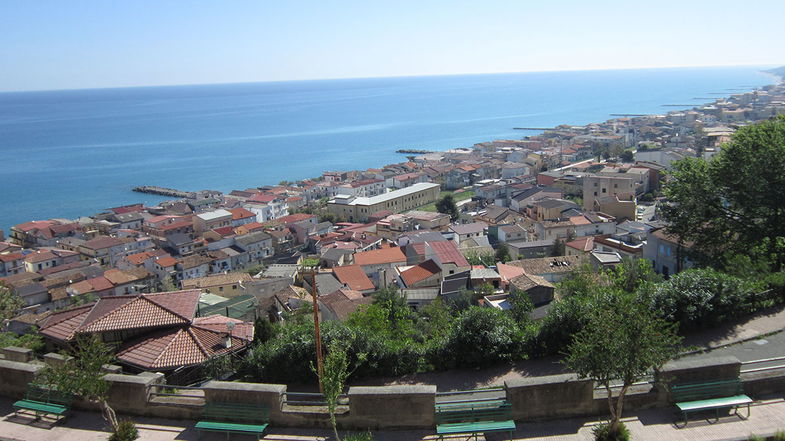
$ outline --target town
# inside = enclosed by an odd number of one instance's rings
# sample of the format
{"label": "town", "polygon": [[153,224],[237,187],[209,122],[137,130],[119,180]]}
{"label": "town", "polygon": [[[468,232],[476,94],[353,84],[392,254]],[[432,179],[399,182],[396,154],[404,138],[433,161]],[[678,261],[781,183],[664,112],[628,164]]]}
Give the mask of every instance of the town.
{"label": "town", "polygon": [[[529,319],[542,320],[559,300],[558,284],[580,269],[608,270],[630,259],[645,259],[655,273],[667,278],[693,267],[689,244],[671,233],[661,214],[668,201],[662,190],[675,163],[685,158],[713,158],[741,127],[785,114],[785,85],[779,83],[686,110],[646,116],[626,116],[581,127],[562,125],[519,140],[497,140],[445,151],[414,154],[404,162],[366,170],[326,171],[318,178],[223,192],[209,190],[182,192],[185,197],[150,206],[124,205],[76,219],[32,220],[0,232],[0,282],[18,302],[3,329],[17,338],[36,334],[44,340],[40,353],[69,349],[82,335],[96,335],[113,346],[117,374],[161,373],[168,385],[186,387],[212,379],[204,367],[223,357],[238,357],[250,351],[259,339],[260,321],[280,325],[316,311],[319,322],[347,321],[373,303],[376,292],[396,293],[412,311],[423,311],[436,302],[461,302],[468,291],[478,306],[507,312],[523,297],[530,303]],[[28,362],[36,356],[31,349],[12,347],[3,350],[5,360]]]}

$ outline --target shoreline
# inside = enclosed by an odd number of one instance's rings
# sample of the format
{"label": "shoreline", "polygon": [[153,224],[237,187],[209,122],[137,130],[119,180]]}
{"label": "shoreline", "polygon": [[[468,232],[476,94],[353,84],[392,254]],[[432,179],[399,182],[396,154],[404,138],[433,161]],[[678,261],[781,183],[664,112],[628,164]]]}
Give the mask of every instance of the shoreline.
{"label": "shoreline", "polygon": [[[84,211],[78,212],[78,215],[71,215],[71,218],[75,219],[82,216],[89,216],[112,206],[123,205],[127,205],[142,201],[138,194],[135,197],[132,188],[145,185],[175,188],[181,188],[186,192],[191,192],[200,190],[174,182],[170,184],[166,178],[164,174],[161,179],[148,179],[152,182],[145,182],[141,181],[128,185],[127,189],[117,192],[113,192],[112,202],[102,202],[101,204],[108,206],[91,213],[89,208]],[[33,214],[21,222],[24,222],[36,219],[59,218],[64,216],[60,213],[56,212],[58,206],[65,208],[70,205],[78,208],[82,204],[70,202],[63,202],[57,205],[49,203],[49,207],[53,208],[54,216],[40,213],[38,215]],[[690,109],[699,108],[707,104],[713,103],[736,94],[741,94],[742,92],[727,91],[725,95],[716,97],[714,101],[697,103],[688,108],[686,106],[680,109],[675,108],[671,111],[686,111]],[[785,83],[785,77],[771,72],[761,71],[757,71],[775,80],[764,86],[756,86],[753,88],[745,89],[749,92],[757,88]],[[242,188],[247,188],[236,181],[230,182],[226,181],[225,185],[215,186],[208,186],[222,191],[227,193],[233,189]],[[504,139],[525,140],[535,136],[541,135],[549,130],[557,129],[557,127],[551,127],[546,130],[538,131],[532,130],[532,133],[526,133],[527,136],[502,138],[496,137],[495,139]],[[445,153],[458,147],[454,146],[452,147],[432,148],[426,147],[410,150],[419,150],[437,153]],[[289,182],[300,182],[309,179],[307,176],[300,178],[291,176],[283,179]],[[369,166],[369,168],[379,168],[389,164],[394,164],[397,162],[390,162],[386,164],[377,162]],[[639,114],[648,116],[659,115],[664,115],[671,112],[666,111],[659,113],[655,113]],[[494,138],[489,137],[475,143],[478,144],[492,142]],[[248,188],[257,187],[261,187],[266,184],[253,184]],[[583,125],[600,124],[602,122],[592,121]],[[328,165],[322,165],[322,171],[332,168]],[[4,229],[7,233],[12,225],[4,225]],[[607,114],[611,116],[618,115],[638,115],[636,114]],[[604,121],[607,122],[616,120],[618,118],[611,118]],[[277,183],[272,182],[266,185],[274,186]],[[159,197],[152,197],[154,201],[159,200]],[[579,125],[570,125],[570,127],[582,127]],[[347,171],[358,170],[356,169],[343,169]],[[102,199],[109,199],[105,196],[101,195]],[[544,127],[537,127],[537,129],[547,129]],[[89,195],[89,190],[84,192]],[[90,199],[85,197],[85,202]],[[71,213],[66,213],[66,218]],[[395,155],[391,152],[389,156]],[[152,202],[156,204],[160,202]]]}

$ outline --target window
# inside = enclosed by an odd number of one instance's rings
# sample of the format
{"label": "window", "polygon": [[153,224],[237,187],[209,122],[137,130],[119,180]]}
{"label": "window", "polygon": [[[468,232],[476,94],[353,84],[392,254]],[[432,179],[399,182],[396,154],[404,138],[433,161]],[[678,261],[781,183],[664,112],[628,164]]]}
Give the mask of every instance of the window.
{"label": "window", "polygon": [[602,193],[606,193],[606,189],[604,187],[602,190]]}

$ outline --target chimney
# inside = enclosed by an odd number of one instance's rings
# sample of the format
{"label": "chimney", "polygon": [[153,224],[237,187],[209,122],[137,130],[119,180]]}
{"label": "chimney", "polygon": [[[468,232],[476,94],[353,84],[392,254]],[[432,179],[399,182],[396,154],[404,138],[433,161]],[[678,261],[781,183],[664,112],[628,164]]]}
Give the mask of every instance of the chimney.
{"label": "chimney", "polygon": [[227,326],[228,332],[229,333],[224,336],[224,344],[225,348],[230,349],[231,349],[232,345],[232,332],[235,325],[235,323],[233,322],[227,322]]}

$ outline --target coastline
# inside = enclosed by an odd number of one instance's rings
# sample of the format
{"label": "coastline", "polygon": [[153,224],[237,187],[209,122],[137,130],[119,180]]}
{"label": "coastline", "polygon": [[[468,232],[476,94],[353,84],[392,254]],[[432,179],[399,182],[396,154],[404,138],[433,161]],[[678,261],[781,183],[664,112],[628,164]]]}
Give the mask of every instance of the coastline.
{"label": "coastline", "polygon": [[[94,177],[93,181],[111,191],[110,193],[104,190],[102,194],[104,200],[99,200],[99,195],[83,186],[76,190],[72,190],[70,194],[76,198],[61,198],[53,203],[44,203],[43,207],[47,207],[47,214],[40,210],[41,214],[30,214],[25,220],[30,220],[57,217],[73,218],[77,215],[90,215],[92,208],[78,208],[81,207],[97,207],[106,208],[117,205],[124,205],[140,201],[156,203],[167,198],[143,196],[132,193],[131,188],[135,186],[148,185],[156,185],[188,191],[198,190],[201,188],[193,188],[192,184],[180,184],[186,180],[180,178],[172,179],[177,176],[185,174],[192,175],[197,175],[201,173],[199,169],[207,170],[206,165],[202,165],[208,156],[203,156],[199,165],[191,166],[189,161],[184,162],[180,159],[168,159],[176,166],[169,174],[137,179],[130,183],[112,182],[114,175],[103,171],[103,166],[85,164],[85,169],[81,174],[85,176],[95,173],[89,169],[101,170]],[[284,178],[265,179],[264,175],[256,178],[254,184],[248,183],[248,177],[252,174],[247,172],[239,173],[227,169],[220,186],[207,183],[203,186],[227,192],[234,188],[242,188],[267,184],[274,185],[278,179],[290,180],[312,176],[316,173],[297,171],[307,167],[292,168],[287,165],[286,170],[292,169],[291,173]],[[486,125],[491,128],[486,131],[512,133],[516,135],[505,135],[500,136],[489,134],[482,140],[475,141],[477,143],[487,142],[495,139],[520,139],[522,135],[535,136],[542,133],[538,132],[515,133],[513,127],[518,123],[528,121],[526,115],[520,118],[510,119],[510,123],[494,121]],[[354,154],[352,149],[340,149],[332,153],[330,147],[320,147],[320,156],[323,160],[308,163],[315,164],[322,171],[340,169],[345,170],[345,168],[332,165],[339,162],[346,163]],[[367,150],[362,159],[357,163],[361,166],[378,167],[384,164],[378,159],[382,157],[387,161],[394,161],[400,155],[393,153],[394,147],[386,147],[373,146]],[[452,147],[432,147],[426,142],[422,144],[415,142],[401,142],[398,146],[414,145],[418,146],[422,145],[422,150],[441,152],[447,151],[458,146],[466,146],[466,143],[459,141],[453,141]],[[30,199],[30,205],[16,204],[13,198],[6,198],[6,205],[17,207],[19,213],[33,212],[32,208],[36,208],[37,201]],[[260,168],[260,164],[245,160],[242,153],[236,166],[248,169]],[[580,111],[576,108],[569,111],[569,119],[580,119],[580,115],[592,115],[590,111]],[[670,101],[660,101],[659,105],[663,111],[657,114],[665,114],[668,109],[661,106]],[[488,119],[493,119],[498,112],[483,113],[484,115],[488,115]],[[287,155],[289,161],[297,162],[298,152],[295,156]],[[3,227],[7,232],[12,223],[4,222]],[[504,79],[508,77],[502,73],[493,77]],[[365,133],[359,132],[356,136],[364,140]],[[155,158],[155,162],[161,162],[167,160],[166,156],[159,159]],[[322,135],[315,135],[314,142],[318,143]],[[618,111],[631,110],[637,110],[628,105],[629,109],[619,108]],[[38,189],[32,188],[29,193],[36,194]],[[434,82],[438,79],[428,78],[429,82]],[[466,123],[455,121],[455,124],[465,125]],[[587,116],[585,124],[591,124]],[[685,96],[696,96],[697,92]],[[558,121],[557,116],[550,119]],[[268,163],[271,161],[262,161],[262,164]],[[702,106],[696,103],[694,107]],[[360,125],[359,130],[365,130]],[[63,184],[70,184],[66,180]],[[504,128],[498,127],[505,124]],[[375,157],[377,162],[372,162]],[[717,99],[723,98],[717,95]],[[647,104],[651,108],[653,104]],[[369,130],[375,130],[372,126]],[[367,132],[371,135],[375,132]],[[111,197],[105,197],[107,193]],[[18,219],[22,216],[14,216]],[[285,155],[285,151],[280,154]],[[309,161],[301,161],[305,163]]]}

